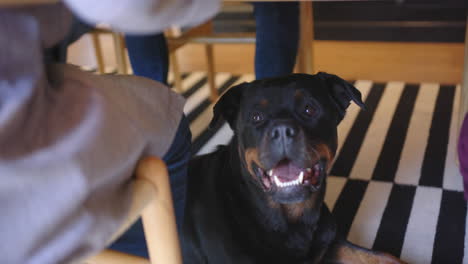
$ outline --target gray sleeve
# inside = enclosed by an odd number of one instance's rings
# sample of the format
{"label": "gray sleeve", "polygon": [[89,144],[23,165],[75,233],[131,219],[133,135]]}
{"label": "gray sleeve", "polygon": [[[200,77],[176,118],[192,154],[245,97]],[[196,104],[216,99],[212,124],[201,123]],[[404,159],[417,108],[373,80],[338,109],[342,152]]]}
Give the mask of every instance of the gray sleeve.
{"label": "gray sleeve", "polygon": [[62,25],[54,23],[41,27],[42,16],[51,17],[54,13],[35,13],[30,10],[0,10],[0,209],[0,262],[11,264],[69,263],[99,251],[125,218],[131,197],[131,177],[137,161],[146,155],[163,156],[171,144],[181,117],[184,99],[161,84],[147,79],[133,76],[103,76],[91,74],[69,65],[45,65],[43,61],[42,49],[49,38],[41,29],[51,30]]}

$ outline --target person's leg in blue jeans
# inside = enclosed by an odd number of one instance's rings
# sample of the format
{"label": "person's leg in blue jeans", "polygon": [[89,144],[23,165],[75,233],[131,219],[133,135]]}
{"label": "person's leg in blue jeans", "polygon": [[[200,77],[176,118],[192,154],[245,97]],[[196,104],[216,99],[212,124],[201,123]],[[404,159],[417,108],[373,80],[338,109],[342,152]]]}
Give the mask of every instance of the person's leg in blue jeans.
{"label": "person's leg in blue jeans", "polygon": [[135,75],[149,78],[158,81],[167,85],[167,80],[169,65],[168,48],[164,33],[152,35],[127,35],[125,39],[132,68]]}
{"label": "person's leg in blue jeans", "polygon": [[299,3],[295,2],[254,2],[254,14],[256,22],[256,39],[255,68],[256,78],[259,79],[282,76],[293,73],[298,48],[299,38]]}
{"label": "person's leg in blue jeans", "polygon": [[[182,118],[171,146],[163,158],[168,168],[173,199],[177,226],[180,235],[183,221],[185,204],[187,177],[187,167],[191,155],[190,151],[191,147],[191,134],[188,122],[184,114]],[[166,41],[163,34],[140,36],[126,36],[126,42],[133,70],[135,75],[142,76],[167,84],[168,64],[168,51]],[[139,220],[123,235],[114,243],[110,247],[111,249],[147,258],[148,254],[143,231],[141,220]]]}

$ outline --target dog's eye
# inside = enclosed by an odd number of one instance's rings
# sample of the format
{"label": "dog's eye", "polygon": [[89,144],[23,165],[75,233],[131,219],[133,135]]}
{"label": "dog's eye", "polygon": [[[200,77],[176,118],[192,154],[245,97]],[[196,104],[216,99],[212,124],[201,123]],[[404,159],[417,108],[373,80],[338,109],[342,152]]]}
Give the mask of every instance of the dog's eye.
{"label": "dog's eye", "polygon": [[253,112],[251,115],[251,120],[255,123],[259,123],[263,121],[263,115],[259,112]]}
{"label": "dog's eye", "polygon": [[308,104],[308,105],[305,106],[304,111],[303,111],[305,115],[309,117],[313,117],[316,113],[316,111],[315,107],[312,107],[314,106]]}

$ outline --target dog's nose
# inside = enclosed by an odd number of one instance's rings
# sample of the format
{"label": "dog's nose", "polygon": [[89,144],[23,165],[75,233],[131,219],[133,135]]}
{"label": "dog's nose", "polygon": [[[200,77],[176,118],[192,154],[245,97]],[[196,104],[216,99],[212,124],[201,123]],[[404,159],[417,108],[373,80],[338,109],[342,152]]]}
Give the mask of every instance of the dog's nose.
{"label": "dog's nose", "polygon": [[270,132],[270,138],[273,140],[290,139],[294,138],[297,134],[297,129],[291,125],[289,124],[279,124],[272,128],[272,130]]}

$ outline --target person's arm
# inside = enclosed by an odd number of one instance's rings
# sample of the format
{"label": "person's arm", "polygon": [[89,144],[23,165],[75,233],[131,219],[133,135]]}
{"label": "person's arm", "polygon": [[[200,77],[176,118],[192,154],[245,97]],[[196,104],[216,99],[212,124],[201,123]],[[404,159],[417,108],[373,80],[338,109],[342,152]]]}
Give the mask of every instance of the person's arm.
{"label": "person's arm", "polygon": [[171,26],[176,25],[182,26],[195,25],[207,20],[211,17],[219,10],[220,0],[101,0],[97,1],[93,0],[63,0],[75,14],[85,21],[93,24],[100,23],[104,23],[110,26],[114,29],[128,33],[134,33],[136,34],[161,32]]}

